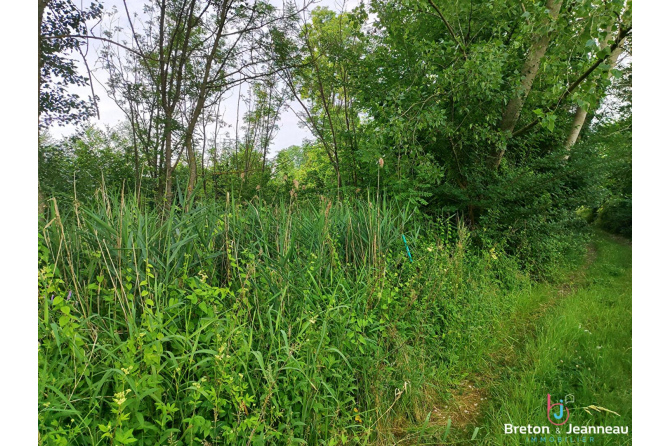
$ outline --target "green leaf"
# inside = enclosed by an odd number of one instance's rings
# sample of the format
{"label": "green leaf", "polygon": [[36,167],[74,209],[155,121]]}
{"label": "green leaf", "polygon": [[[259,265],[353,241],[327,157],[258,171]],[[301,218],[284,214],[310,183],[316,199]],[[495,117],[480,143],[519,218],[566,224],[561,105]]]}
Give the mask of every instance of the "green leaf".
{"label": "green leaf", "polygon": [[480,429],[479,427],[476,427],[471,438],[471,441],[475,439]]}

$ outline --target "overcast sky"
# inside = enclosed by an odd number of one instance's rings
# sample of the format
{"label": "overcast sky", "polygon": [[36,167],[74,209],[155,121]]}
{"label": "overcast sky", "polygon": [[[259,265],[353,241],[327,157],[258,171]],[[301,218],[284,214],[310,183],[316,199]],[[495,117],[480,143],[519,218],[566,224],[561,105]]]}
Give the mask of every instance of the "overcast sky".
{"label": "overcast sky", "polygon": [[[100,114],[100,119],[92,118],[90,122],[101,127],[107,125],[114,127],[126,118],[113,100],[109,98],[105,90],[105,84],[107,80],[106,72],[96,63],[97,55],[97,50],[100,46],[95,42],[91,42],[87,57],[94,79],[93,83],[96,94],[99,98],[98,106]],[[279,130],[269,149],[272,155],[284,148],[302,143],[303,139],[313,137],[309,131],[299,126],[299,120],[290,109],[282,112],[278,124]],[[231,137],[234,137],[234,126],[236,121],[237,103],[239,88],[234,88],[227,95],[221,106],[221,112],[224,122],[233,125],[230,129]],[[350,10],[358,4],[358,0],[316,0],[313,6],[322,6],[337,11],[344,9]],[[119,12],[116,17],[119,26],[128,29],[127,21],[122,0],[101,0],[106,12],[111,11],[115,6]],[[51,135],[57,138],[70,135],[75,131],[75,126],[55,127],[49,129]],[[141,13],[146,0],[126,0],[131,14]],[[69,90],[83,97],[90,97],[90,87],[74,87]],[[282,0],[270,0],[275,5],[281,8]],[[295,102],[290,104],[294,111],[299,109],[299,104]],[[109,17],[103,21],[103,26],[108,27],[110,23]],[[80,73],[85,74],[86,72],[84,65],[80,63]],[[101,32],[99,27],[93,31],[97,36]],[[244,113],[244,106],[242,105],[239,113]],[[303,0],[297,0],[300,5]],[[82,4],[87,5],[86,0]]]}

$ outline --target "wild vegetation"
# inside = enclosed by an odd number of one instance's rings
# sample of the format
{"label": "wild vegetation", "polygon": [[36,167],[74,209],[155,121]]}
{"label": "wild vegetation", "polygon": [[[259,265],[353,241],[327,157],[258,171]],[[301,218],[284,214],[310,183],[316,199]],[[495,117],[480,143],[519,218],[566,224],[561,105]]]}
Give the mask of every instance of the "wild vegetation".
{"label": "wild vegetation", "polygon": [[[39,0],[39,254],[38,277],[39,436],[43,445],[385,444],[518,443],[521,439],[502,433],[504,423],[546,425],[546,394],[573,394],[579,407],[568,406],[581,424],[631,424],[630,369],[630,247],[601,231],[632,237],[632,33],[630,1],[533,0],[529,1],[369,1],[338,12],[306,2],[157,0],[138,6],[125,1],[120,13],[96,1],[85,9],[69,0]],[[103,129],[90,123],[100,100],[93,90],[92,69],[105,74],[104,92],[127,116],[118,126]],[[312,136],[300,145],[272,149],[283,113],[293,113]],[[52,137],[57,124],[77,124],[72,136]],[[70,90],[76,85],[92,88],[87,101]],[[606,444],[629,444],[629,436],[600,439]],[[232,94],[237,110],[225,111]]]}

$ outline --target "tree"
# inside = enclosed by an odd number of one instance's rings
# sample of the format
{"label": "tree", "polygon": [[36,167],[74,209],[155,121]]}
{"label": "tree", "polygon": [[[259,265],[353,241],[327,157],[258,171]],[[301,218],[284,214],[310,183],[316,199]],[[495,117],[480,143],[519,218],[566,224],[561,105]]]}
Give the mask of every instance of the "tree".
{"label": "tree", "polygon": [[[623,16],[623,20],[620,24],[630,24],[629,12],[632,5],[627,1],[622,12],[614,14],[604,17],[604,36],[599,38],[598,48],[600,52],[607,50],[617,36],[618,30],[614,28],[616,18]],[[576,142],[585,123],[588,111],[589,103],[583,99],[578,103],[573,122],[565,142],[566,149],[570,149]],[[626,42],[623,42],[611,50],[606,60],[606,80],[609,81],[611,74],[620,75],[621,72],[615,68],[624,49]],[[596,108],[603,98],[606,88],[598,88],[595,96],[589,99],[596,101]]]}
{"label": "tree", "polygon": [[358,187],[358,140],[360,131],[359,114],[355,104],[356,90],[356,70],[365,49],[365,38],[361,28],[366,16],[362,7],[350,13],[344,12],[339,14],[324,8],[319,7],[311,12],[311,23],[304,23],[298,39],[303,50],[300,56],[303,65],[297,70],[284,70],[283,76],[293,95],[300,105],[300,110],[297,114],[303,123],[317,138],[327,154],[337,179],[337,187],[342,188],[345,182],[354,187]]}
{"label": "tree", "polygon": [[[79,74],[72,54],[77,51],[86,63],[82,49],[87,43],[86,38],[89,34],[86,21],[99,20],[102,14],[102,4],[93,1],[87,9],[79,9],[72,0],[38,0],[38,121],[41,126],[46,127],[56,124],[60,125],[81,123],[97,113],[95,102],[96,98],[88,77]],[[73,85],[84,86],[91,85],[91,97],[87,100],[82,99],[76,94],[68,92],[68,87]]]}
{"label": "tree", "polygon": [[[233,87],[268,75],[274,62],[273,36],[284,27],[290,27],[300,10],[289,5],[284,10],[278,10],[266,1],[256,0],[250,3],[242,0],[224,0],[216,1],[182,0],[174,2],[155,0],[147,10],[147,18],[141,33],[135,30],[130,14],[126,11],[131,27],[134,48],[129,54],[126,71],[133,70],[133,79],[115,77],[109,89],[121,92],[130,91],[138,85],[147,93],[143,115],[149,114],[150,119],[136,119],[136,109],[128,106],[128,113],[139,127],[135,133],[149,135],[152,127],[155,141],[161,141],[157,165],[159,173],[157,197],[159,202],[169,205],[172,201],[172,186],[174,171],[184,153],[189,171],[187,189],[188,202],[193,195],[198,177],[198,162],[195,151],[195,131],[204,113],[219,102],[223,95]],[[118,59],[108,58],[109,73],[122,73]]]}
{"label": "tree", "polygon": [[[550,42],[552,29],[551,25],[557,18],[562,5],[563,0],[547,0],[546,7],[547,16],[543,18],[538,30],[535,35],[521,70],[521,79],[519,91],[514,93],[506,106],[501,118],[500,129],[503,132],[513,132],[519,119],[523,106],[532,86]],[[499,166],[505,152],[504,148],[498,151],[495,162],[495,169]]]}

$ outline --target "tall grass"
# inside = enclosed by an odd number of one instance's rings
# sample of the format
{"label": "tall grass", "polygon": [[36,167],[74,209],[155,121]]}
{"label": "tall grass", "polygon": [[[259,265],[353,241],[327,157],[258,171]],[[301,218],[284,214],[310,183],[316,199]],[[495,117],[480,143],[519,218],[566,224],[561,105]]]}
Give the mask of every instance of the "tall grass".
{"label": "tall grass", "polygon": [[[592,264],[584,268],[583,276],[574,278],[578,285],[572,293],[567,293],[535,323],[536,336],[530,338],[518,352],[517,366],[504,371],[506,377],[492,388],[493,401],[483,421],[483,445],[516,445],[529,442],[584,443],[603,445],[632,445],[632,431],[625,435],[591,434],[568,434],[568,424],[575,426],[611,426],[632,427],[632,299],[631,248],[613,240],[610,236],[601,234],[594,240],[598,256]],[[547,426],[547,393],[557,400],[564,398],[570,414],[568,423],[559,428],[552,426],[550,435],[516,435],[504,433],[504,424]],[[545,294],[537,296],[547,301],[556,297],[548,286]],[[573,401],[569,401],[566,395],[572,395]]]}
{"label": "tall grass", "polygon": [[[508,303],[495,294],[496,290],[524,285],[511,259],[468,254],[468,235],[464,228],[432,227],[414,210],[396,201],[280,201],[270,204],[257,199],[242,204],[229,197],[223,202],[191,207],[188,212],[175,208],[164,214],[142,206],[134,197],[101,193],[91,207],[75,207],[69,215],[61,216],[55,200],[40,232],[39,309],[39,427],[41,444],[328,444],[392,442],[399,420],[424,420],[427,400],[438,380],[456,379],[450,369],[459,370],[481,351],[490,335],[481,322],[504,313]],[[408,239],[414,262],[409,262],[401,235]]]}

